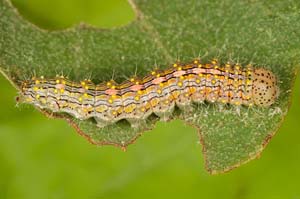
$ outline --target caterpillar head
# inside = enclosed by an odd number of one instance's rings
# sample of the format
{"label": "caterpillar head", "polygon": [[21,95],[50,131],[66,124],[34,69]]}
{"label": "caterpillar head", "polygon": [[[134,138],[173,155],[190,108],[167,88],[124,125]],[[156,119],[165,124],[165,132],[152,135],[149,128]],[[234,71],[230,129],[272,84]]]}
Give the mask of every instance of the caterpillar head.
{"label": "caterpillar head", "polygon": [[262,68],[258,68],[257,70],[256,68],[253,74],[253,86],[252,91],[254,104],[258,106],[268,107],[269,106],[273,104],[276,100],[279,94],[279,89],[278,87],[276,78],[274,74],[270,71]]}

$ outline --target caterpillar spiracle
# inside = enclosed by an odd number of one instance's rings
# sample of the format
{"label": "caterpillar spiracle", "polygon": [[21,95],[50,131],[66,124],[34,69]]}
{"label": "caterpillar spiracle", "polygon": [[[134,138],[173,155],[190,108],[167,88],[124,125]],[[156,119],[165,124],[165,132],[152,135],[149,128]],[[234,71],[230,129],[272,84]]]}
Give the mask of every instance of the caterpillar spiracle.
{"label": "caterpillar spiracle", "polygon": [[205,64],[196,59],[189,63],[176,63],[165,70],[161,71],[153,71],[148,75],[142,78],[132,78],[120,84],[110,81],[96,85],[89,80],[84,80],[78,83],[69,80],[61,76],[51,79],[47,79],[43,77],[34,77],[30,80],[22,82],[19,100],[20,102],[32,104],[42,109],[47,109],[53,112],[62,112],[67,113],[81,120],[83,120],[93,117],[97,122],[97,126],[103,127],[123,119],[128,120],[134,128],[140,121],[145,119],[153,113],[165,120],[171,116],[176,105],[180,110],[190,106],[192,103],[215,102],[237,106],[254,106],[267,107],[273,104],[278,97],[279,91],[275,75],[269,70],[262,68],[255,68],[250,65],[243,67],[237,63],[233,65],[228,63],[222,66],[215,60]]}

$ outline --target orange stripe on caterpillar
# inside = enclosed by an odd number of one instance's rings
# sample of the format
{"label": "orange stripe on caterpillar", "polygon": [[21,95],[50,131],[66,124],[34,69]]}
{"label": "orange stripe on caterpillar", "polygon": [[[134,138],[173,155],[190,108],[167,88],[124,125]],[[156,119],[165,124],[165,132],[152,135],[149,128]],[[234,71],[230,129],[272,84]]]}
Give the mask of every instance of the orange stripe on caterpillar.
{"label": "orange stripe on caterpillar", "polygon": [[160,72],[153,72],[149,75],[140,79],[133,78],[129,81],[118,84],[113,81],[107,82],[106,84],[94,85],[90,80],[86,80],[79,83],[73,82],[63,77],[58,77],[54,79],[37,78],[35,77],[22,83],[20,95],[18,99],[22,102],[32,104],[42,109],[48,109],[54,112],[65,112],[83,120],[91,117],[95,118],[100,127],[110,124],[122,119],[126,119],[135,125],[140,121],[145,119],[153,113],[157,115],[163,119],[167,119],[172,113],[175,106],[184,109],[190,107],[192,103],[215,102],[231,104],[237,106],[243,105],[248,106],[257,105],[255,106],[267,107],[273,104],[276,100],[279,94],[279,90],[276,78],[272,72],[263,68],[254,68],[250,65],[242,67],[238,64],[233,65],[227,64],[220,66],[216,60],[206,64],[202,64],[199,60],[194,60],[193,62],[185,64],[175,63],[172,67]]}

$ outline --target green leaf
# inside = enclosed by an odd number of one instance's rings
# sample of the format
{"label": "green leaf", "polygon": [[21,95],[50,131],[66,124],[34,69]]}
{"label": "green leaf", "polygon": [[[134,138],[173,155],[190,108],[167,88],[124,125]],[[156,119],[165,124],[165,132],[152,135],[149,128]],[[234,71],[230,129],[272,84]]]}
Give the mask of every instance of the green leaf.
{"label": "green leaf", "polygon": [[[21,81],[37,76],[53,77],[59,74],[68,75],[69,79],[76,81],[91,77],[94,83],[98,83],[110,80],[113,76],[118,83],[133,75],[144,76],[155,67],[163,69],[178,60],[183,62],[190,61],[198,57],[207,62],[216,57],[223,63],[228,60],[245,64],[252,63],[272,70],[279,79],[280,95],[276,103],[268,108],[255,108],[242,107],[239,111],[233,106],[221,107],[217,104],[206,104],[196,105],[193,113],[186,113],[179,110],[174,113],[174,119],[180,119],[193,126],[197,127],[203,148],[207,170],[211,173],[218,173],[227,171],[244,163],[258,156],[274,134],[288,110],[291,91],[296,69],[299,64],[300,26],[298,22],[300,18],[300,8],[296,1],[283,2],[279,1],[266,2],[228,0],[220,2],[191,0],[187,1],[175,0],[154,0],[150,1],[138,0],[130,2],[137,15],[135,21],[126,26],[110,29],[97,29],[84,24],[64,31],[47,31],[40,29],[23,19],[12,6],[8,0],[0,0],[0,63],[1,71],[18,89]],[[51,113],[42,110],[47,115],[66,119],[76,130],[91,142],[97,144],[109,144],[124,147],[131,143],[143,132],[152,129],[157,121],[155,117],[148,118],[145,125],[133,130],[127,122],[121,122],[102,128],[98,128],[93,120],[81,121],[66,114]]]}

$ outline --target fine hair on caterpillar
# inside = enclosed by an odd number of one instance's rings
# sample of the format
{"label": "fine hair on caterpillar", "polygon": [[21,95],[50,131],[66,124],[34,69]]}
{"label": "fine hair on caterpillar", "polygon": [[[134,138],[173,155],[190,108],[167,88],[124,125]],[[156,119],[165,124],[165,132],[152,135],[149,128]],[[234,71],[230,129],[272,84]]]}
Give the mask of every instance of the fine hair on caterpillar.
{"label": "fine hair on caterpillar", "polygon": [[191,107],[192,103],[204,103],[202,102],[230,104],[234,106],[252,106],[267,107],[273,104],[276,100],[279,94],[279,90],[276,77],[271,71],[263,68],[255,68],[250,65],[243,67],[239,64],[232,65],[228,63],[221,66],[215,59],[208,63],[202,63],[197,59],[189,63],[176,63],[165,70],[161,71],[153,71],[148,75],[142,78],[132,78],[120,84],[110,81],[96,85],[89,80],[84,80],[78,83],[69,80],[61,76],[52,79],[48,79],[43,77],[34,77],[30,80],[22,82],[19,100],[22,102],[32,104],[42,109],[48,109],[54,112],[62,112],[70,114],[79,119],[84,120],[93,117],[97,122],[97,126],[102,127],[114,123],[120,120],[125,119],[129,121],[134,128],[140,123],[138,122],[146,119],[153,113],[158,116],[163,120],[167,120],[172,114],[175,106],[182,110],[186,108]]}

